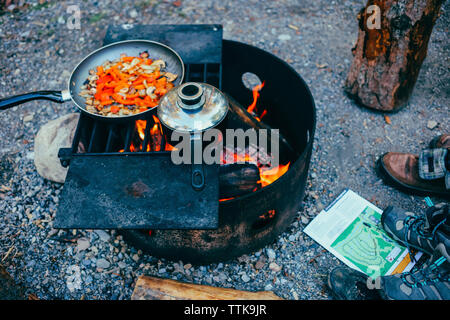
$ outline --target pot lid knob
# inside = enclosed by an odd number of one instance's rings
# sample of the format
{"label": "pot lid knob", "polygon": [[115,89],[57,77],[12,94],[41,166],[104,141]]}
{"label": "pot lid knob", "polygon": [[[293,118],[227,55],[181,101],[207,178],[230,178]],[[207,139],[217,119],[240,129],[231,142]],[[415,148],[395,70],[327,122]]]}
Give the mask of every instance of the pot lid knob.
{"label": "pot lid knob", "polygon": [[195,110],[204,106],[205,100],[204,91],[202,86],[198,83],[190,82],[191,83],[186,83],[178,87],[177,91],[178,97],[177,103],[179,107],[185,110]]}
{"label": "pot lid knob", "polygon": [[164,95],[160,101],[157,111],[158,117],[162,123],[170,129],[185,132],[194,132],[203,131],[216,126],[224,119],[228,111],[228,102],[224,94],[215,87],[205,83],[188,82],[174,88]]}

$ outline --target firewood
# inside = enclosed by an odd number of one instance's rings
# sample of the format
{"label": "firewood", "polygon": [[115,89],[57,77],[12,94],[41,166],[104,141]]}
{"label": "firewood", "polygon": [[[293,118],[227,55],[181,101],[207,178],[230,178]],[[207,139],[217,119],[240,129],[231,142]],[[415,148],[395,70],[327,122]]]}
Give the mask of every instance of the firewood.
{"label": "firewood", "polygon": [[254,292],[242,291],[233,289],[213,287],[211,286],[190,284],[177,281],[146,276],[140,276],[137,281],[131,299],[134,300],[283,300],[272,292],[268,291]]}
{"label": "firewood", "polygon": [[[367,107],[383,111],[396,111],[406,104],[411,94],[419,73],[422,63],[426,56],[429,39],[434,25],[439,13],[443,0],[368,0],[367,5],[358,15],[359,25],[359,31],[356,45],[352,50],[354,57],[345,85],[346,92],[358,102]],[[379,12],[378,26],[376,16]]]}
{"label": "firewood", "polygon": [[255,164],[226,164],[220,166],[219,173],[219,191],[220,199],[226,199],[243,195],[257,190],[261,188],[260,182],[260,175],[259,170]]}
{"label": "firewood", "polygon": [[8,273],[4,267],[0,266],[0,300],[25,300],[26,298],[24,292],[25,292],[24,288],[18,286]]}
{"label": "firewood", "polygon": [[[262,129],[266,129],[268,133],[267,136],[268,139],[267,144],[270,148],[271,142],[271,136],[270,131],[272,128],[264,122],[257,119],[250,113],[238,102],[234,98],[229,95],[226,95],[229,102],[229,112],[227,128],[237,128],[242,127],[243,129],[247,129],[252,128],[256,130]],[[280,154],[284,157],[288,158],[297,154],[295,150],[284,136],[279,131],[278,136],[280,147]]]}

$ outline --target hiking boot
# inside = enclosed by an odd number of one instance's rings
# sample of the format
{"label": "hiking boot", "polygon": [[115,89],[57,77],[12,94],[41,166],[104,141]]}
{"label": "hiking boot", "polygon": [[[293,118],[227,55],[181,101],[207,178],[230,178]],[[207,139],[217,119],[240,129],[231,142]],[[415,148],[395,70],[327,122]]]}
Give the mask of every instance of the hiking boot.
{"label": "hiking boot", "polygon": [[441,148],[450,148],[450,134],[443,134],[441,135],[436,137],[430,142],[429,147],[430,149]]}
{"label": "hiking boot", "polygon": [[445,134],[433,139],[430,144],[430,149],[423,150],[420,155],[416,155],[408,153],[389,152],[381,156],[377,162],[377,169],[383,179],[388,183],[406,192],[421,195],[435,195],[450,199],[450,134]]}
{"label": "hiking boot", "polygon": [[[450,249],[450,228],[449,205],[442,203],[427,209],[425,215],[415,215],[400,208],[389,206],[383,212],[381,218],[381,224],[389,236],[409,249],[413,248],[431,255],[436,249],[438,244],[442,244],[444,250],[443,254],[449,257]],[[410,249],[410,256],[413,256]]]}
{"label": "hiking boot", "polygon": [[370,290],[367,282],[371,280],[363,273],[347,267],[336,267],[328,274],[328,286],[335,299],[340,300],[380,300],[381,298],[377,290]]}
{"label": "hiking boot", "polygon": [[443,256],[437,255],[441,258],[432,257],[428,263],[415,271],[381,277],[381,288],[379,293],[383,299],[390,300],[450,300],[450,261]]}

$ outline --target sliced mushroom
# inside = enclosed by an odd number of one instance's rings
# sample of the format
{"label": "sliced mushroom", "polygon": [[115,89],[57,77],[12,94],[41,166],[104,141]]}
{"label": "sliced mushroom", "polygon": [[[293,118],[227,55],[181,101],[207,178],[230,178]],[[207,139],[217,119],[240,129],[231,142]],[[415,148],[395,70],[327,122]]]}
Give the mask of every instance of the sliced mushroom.
{"label": "sliced mushroom", "polygon": [[169,72],[165,72],[164,75],[167,79],[167,81],[172,82],[178,77],[177,75]]}
{"label": "sliced mushroom", "polygon": [[128,87],[123,87],[125,88],[121,88],[119,91],[119,94],[124,94],[128,93],[129,89]]}
{"label": "sliced mushroom", "polygon": [[156,66],[160,68],[158,69],[162,69],[166,67],[164,66],[166,66],[164,61],[160,59],[159,60],[155,60],[150,66]]}
{"label": "sliced mushroom", "polygon": [[146,90],[146,94],[150,96],[155,91],[156,87],[152,86],[149,86]]}
{"label": "sliced mushroom", "polygon": [[134,58],[131,62],[131,64],[130,64],[132,67],[135,66],[140,63],[140,60],[138,58]]}

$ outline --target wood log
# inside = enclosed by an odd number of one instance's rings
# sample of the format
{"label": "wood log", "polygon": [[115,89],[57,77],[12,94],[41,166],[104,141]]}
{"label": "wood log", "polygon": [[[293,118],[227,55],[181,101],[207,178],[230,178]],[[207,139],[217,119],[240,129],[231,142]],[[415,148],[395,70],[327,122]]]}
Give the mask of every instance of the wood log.
{"label": "wood log", "polygon": [[[354,57],[345,85],[345,91],[360,104],[373,109],[384,111],[396,111],[405,105],[411,94],[419,73],[422,63],[426,56],[429,39],[435,22],[438,17],[443,0],[368,0],[367,5],[358,15],[359,25],[359,31],[356,45],[352,50]],[[377,12],[374,8],[379,8],[380,24],[376,25]]]}
{"label": "wood log", "polygon": [[25,293],[24,295],[25,289],[17,285],[5,269],[4,267],[0,266],[0,300],[26,300]]}
{"label": "wood log", "polygon": [[272,292],[268,291],[254,292],[243,291],[225,288],[221,288],[203,285],[198,285],[180,282],[174,280],[164,279],[146,276],[140,276],[137,281],[132,295],[131,300],[283,300]]}
{"label": "wood log", "polygon": [[[267,136],[268,140],[267,144],[270,148],[271,142],[271,136],[269,132],[272,128],[265,123],[257,119],[232,97],[230,95],[226,95],[229,102],[229,112],[227,128],[240,128],[247,129],[251,128],[256,130],[263,129],[269,130]],[[279,132],[278,137],[280,144],[280,158],[289,158],[296,157],[297,153],[285,137]]]}
{"label": "wood log", "polygon": [[261,188],[260,179],[260,173],[258,167],[254,164],[226,164],[220,166],[219,173],[219,195],[220,199],[227,199],[243,195],[257,190]]}

